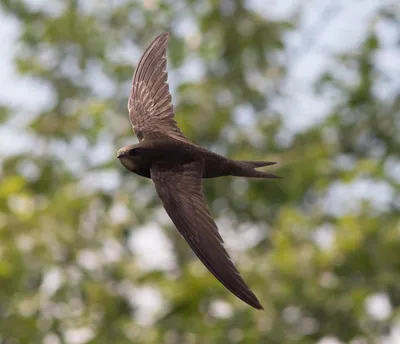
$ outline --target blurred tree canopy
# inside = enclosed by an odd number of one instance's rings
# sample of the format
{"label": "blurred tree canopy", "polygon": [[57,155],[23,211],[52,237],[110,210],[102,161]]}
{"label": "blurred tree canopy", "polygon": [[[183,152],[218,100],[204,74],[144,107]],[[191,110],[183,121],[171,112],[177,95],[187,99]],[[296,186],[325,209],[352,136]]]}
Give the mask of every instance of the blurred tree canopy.
{"label": "blurred tree canopy", "polygon": [[[379,64],[389,51],[400,51],[398,38],[391,43],[380,34],[383,29],[399,33],[399,6],[385,1],[372,12],[365,34],[356,48],[328,53],[329,64],[308,89],[310,102],[304,110],[290,92],[299,90],[301,83],[293,83],[292,71],[312,49],[328,20],[321,17],[311,39],[300,46],[300,51],[291,49],[288,38],[302,25],[300,8],[285,18],[273,17],[253,6],[256,1],[231,0],[217,1],[54,1],[41,5],[19,0],[2,0],[0,9],[19,22],[20,32],[14,61],[19,73],[50,94],[47,106],[31,111],[17,105],[3,104],[0,111],[2,129],[17,125],[29,144],[18,153],[1,155],[0,204],[0,343],[9,343],[335,343],[377,343],[398,331],[400,319],[400,80],[398,66],[388,75]],[[118,147],[135,141],[129,122],[126,106],[134,67],[147,44],[161,31],[171,31],[168,66],[176,117],[182,130],[192,141],[234,158],[278,160],[275,172],[285,179],[271,182],[227,178],[205,181],[206,195],[229,250],[243,276],[265,307],[265,312],[253,310],[226,291],[200,263],[163,213],[151,182],[128,173],[115,158]],[[172,263],[145,267],[138,234],[161,228],[167,239],[163,245],[172,257]],[[324,104],[322,116],[307,125],[296,125],[315,111],[315,98]],[[147,259],[160,252],[148,250]]]}

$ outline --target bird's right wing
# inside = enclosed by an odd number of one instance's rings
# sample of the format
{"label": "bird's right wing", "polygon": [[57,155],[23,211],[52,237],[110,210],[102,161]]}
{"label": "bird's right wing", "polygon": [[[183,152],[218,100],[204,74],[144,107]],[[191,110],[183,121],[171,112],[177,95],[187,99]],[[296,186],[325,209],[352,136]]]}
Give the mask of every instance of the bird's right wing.
{"label": "bird's right wing", "polygon": [[158,194],[166,211],[179,231],[202,262],[217,279],[228,289],[234,294],[248,304],[258,309],[263,309],[257,298],[245,283],[230,258],[223,245],[223,240],[209,210],[204,197],[202,189],[202,176],[204,167],[204,163],[200,161],[193,162],[172,167],[156,165],[151,168],[151,177],[155,185]]}
{"label": "bird's right wing", "polygon": [[167,80],[168,75],[166,68],[166,53],[169,33],[165,32],[154,39],[141,58],[134,74],[128,105],[129,115],[131,123],[140,142],[146,135],[161,133],[169,136],[184,142],[190,142],[181,131],[174,119],[174,114],[169,87]]}

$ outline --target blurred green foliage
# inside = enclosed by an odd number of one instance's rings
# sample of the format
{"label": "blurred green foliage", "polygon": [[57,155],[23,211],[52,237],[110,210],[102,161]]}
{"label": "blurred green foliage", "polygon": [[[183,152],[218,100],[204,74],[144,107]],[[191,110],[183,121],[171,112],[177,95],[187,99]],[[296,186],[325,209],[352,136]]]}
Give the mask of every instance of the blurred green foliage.
{"label": "blurred green foliage", "polygon": [[[273,108],[272,103],[291,96],[283,91],[287,70],[285,35],[297,27],[296,17],[289,20],[270,20],[251,9],[245,1],[119,1],[103,1],[95,5],[73,0],[53,3],[40,9],[18,0],[2,0],[1,9],[20,22],[21,29],[15,63],[22,75],[31,77],[51,92],[53,100],[45,109],[25,115],[30,118],[24,130],[32,139],[32,145],[21,153],[2,157],[0,191],[0,343],[11,343],[315,343],[326,337],[334,337],[343,342],[376,343],[400,322],[400,198],[398,173],[400,160],[400,92],[384,99],[377,95],[378,81],[385,78],[375,64],[381,42],[374,32],[374,22],[384,19],[398,24],[399,14],[390,9],[377,10],[360,49],[331,57],[352,76],[350,83],[337,75],[334,68],[322,76],[312,91],[322,97],[330,91],[336,99],[324,119],[290,136],[285,128],[284,114]],[[228,228],[222,235],[241,238],[251,229],[257,237],[245,252],[234,255],[240,272],[265,306],[265,312],[255,311],[230,294],[201,265],[169,222],[163,220],[152,183],[130,174],[115,160],[115,153],[123,144],[135,141],[128,120],[126,105],[134,65],[149,42],[164,29],[170,31],[169,64],[177,121],[189,139],[234,158],[277,160],[277,173],[285,178],[281,181],[243,181],[232,178],[205,181],[205,192],[216,218]],[[177,263],[175,269],[143,269],[129,243],[134,233],[144,225],[155,226],[157,222],[165,228]],[[161,305],[149,322],[145,321],[133,295],[144,286],[160,294]],[[198,79],[184,80],[180,67],[191,59],[200,61],[205,72]],[[361,181],[369,191],[387,199],[383,207],[367,199],[358,200],[352,185]],[[389,311],[378,316],[367,305],[378,296],[389,305]],[[0,123],[5,126],[19,109],[3,105],[0,109]],[[189,18],[197,30],[185,37],[177,27]],[[338,194],[333,189],[339,187],[350,201],[336,211]],[[244,124],[239,119],[242,108],[253,114],[254,120]],[[128,210],[129,216],[116,216],[122,209]]]}

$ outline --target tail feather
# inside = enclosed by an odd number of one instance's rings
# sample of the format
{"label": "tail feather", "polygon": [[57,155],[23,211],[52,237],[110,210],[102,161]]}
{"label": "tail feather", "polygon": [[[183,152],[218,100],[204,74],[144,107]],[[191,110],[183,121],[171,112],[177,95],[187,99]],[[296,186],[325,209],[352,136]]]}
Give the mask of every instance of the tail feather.
{"label": "tail feather", "polygon": [[261,171],[256,170],[255,168],[260,167],[272,165],[276,164],[276,162],[270,162],[250,161],[234,161],[230,171],[230,175],[235,176],[241,177],[258,178],[270,178],[281,179],[281,177],[268,173]]}
{"label": "tail feather", "polygon": [[268,166],[273,165],[274,165],[278,162],[272,162],[256,161],[252,161],[240,160],[239,162],[249,165],[250,165],[255,168],[260,167]]}

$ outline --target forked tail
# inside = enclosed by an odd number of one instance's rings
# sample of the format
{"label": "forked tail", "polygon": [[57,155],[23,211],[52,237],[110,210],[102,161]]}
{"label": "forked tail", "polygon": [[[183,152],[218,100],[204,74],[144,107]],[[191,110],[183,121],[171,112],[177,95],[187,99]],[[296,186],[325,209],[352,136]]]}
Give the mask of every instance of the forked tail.
{"label": "forked tail", "polygon": [[281,179],[281,177],[268,173],[261,171],[256,170],[256,168],[261,167],[268,166],[276,164],[276,162],[249,161],[232,161],[232,166],[230,171],[230,175],[235,176],[253,178],[272,178]]}

